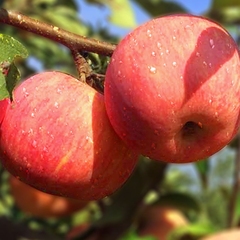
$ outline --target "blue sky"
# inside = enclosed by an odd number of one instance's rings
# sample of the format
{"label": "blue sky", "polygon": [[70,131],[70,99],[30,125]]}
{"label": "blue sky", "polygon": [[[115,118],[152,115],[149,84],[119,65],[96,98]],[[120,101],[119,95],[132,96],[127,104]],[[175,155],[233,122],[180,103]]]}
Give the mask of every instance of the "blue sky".
{"label": "blue sky", "polygon": [[[102,7],[101,8],[94,5],[86,4],[86,2],[84,1],[75,1],[79,4],[80,8],[80,18],[95,27],[107,27],[111,33],[118,35],[122,37],[128,33],[131,29],[126,29],[108,25],[108,21],[106,20],[110,14],[110,13],[109,9]],[[210,6],[212,1],[210,0],[167,0],[170,1],[179,3],[183,6],[191,13],[193,14],[200,15],[207,11],[208,10]],[[139,7],[138,8],[137,4],[133,4],[135,12],[136,19],[138,24],[141,24],[146,21],[149,20],[149,16]]]}

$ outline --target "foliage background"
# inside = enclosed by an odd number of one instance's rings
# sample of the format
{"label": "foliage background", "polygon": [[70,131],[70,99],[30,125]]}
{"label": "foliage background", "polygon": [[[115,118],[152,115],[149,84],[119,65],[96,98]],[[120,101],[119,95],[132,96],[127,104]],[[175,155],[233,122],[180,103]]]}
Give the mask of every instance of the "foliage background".
{"label": "foliage background", "polygon": [[[139,212],[143,205],[156,202],[161,205],[168,204],[181,210],[188,218],[190,223],[188,227],[179,230],[176,234],[176,239],[197,239],[210,233],[234,226],[239,227],[240,219],[239,170],[239,146],[237,137],[231,144],[210,158],[194,164],[174,165],[175,164],[156,163],[144,158],[140,159],[137,169],[124,187],[112,196],[99,202],[90,202],[85,209],[74,214],[67,218],[55,219],[37,219],[20,211],[16,206],[9,190],[8,180],[9,174],[0,166],[1,173],[0,198],[0,236],[6,236],[6,239],[65,239],[66,234],[72,227],[85,222],[93,224],[91,229],[101,229],[102,239],[106,239],[113,232],[117,232],[116,238],[130,240],[151,238],[140,238],[136,233],[137,217]],[[166,14],[175,13],[184,13],[189,12],[186,8],[175,1],[151,0],[110,0],[87,0],[83,1],[65,0],[1,0],[0,6],[9,9],[18,11],[26,15],[55,25],[66,30],[82,35],[114,43],[118,43],[125,34],[135,28],[139,23],[136,14],[136,5],[143,12],[146,20]],[[21,73],[22,80],[36,72],[51,69],[56,69],[76,75],[76,69],[68,49],[54,42],[44,38],[1,23],[0,33],[8,34],[18,40],[27,48],[30,56],[26,59],[19,59],[16,63]],[[230,32],[238,44],[240,44],[240,2],[236,0],[212,0],[209,9],[202,14],[220,23]],[[94,70],[100,73],[104,73],[109,59],[95,54],[89,54],[89,61]],[[84,12],[84,6],[94,6],[102,11],[107,16],[102,23],[96,20],[99,17],[90,12]],[[89,15],[89,21],[84,20],[84,16]]]}

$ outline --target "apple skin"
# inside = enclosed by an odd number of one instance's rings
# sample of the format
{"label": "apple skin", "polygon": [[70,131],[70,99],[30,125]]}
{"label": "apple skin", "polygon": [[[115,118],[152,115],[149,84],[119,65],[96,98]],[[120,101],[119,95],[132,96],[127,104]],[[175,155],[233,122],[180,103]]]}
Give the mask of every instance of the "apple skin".
{"label": "apple skin", "polygon": [[20,84],[13,93],[14,99],[13,103],[7,107],[5,117],[1,125],[0,150],[0,158],[5,168],[14,176],[26,183],[46,193],[83,200],[89,200],[100,199],[111,194],[125,182],[132,172],[139,156],[127,147],[113,130],[106,114],[103,96],[91,87],[64,73],[51,71],[53,72],[44,72],[31,77]]}
{"label": "apple skin", "polygon": [[140,26],[124,38],[118,45],[112,56],[106,72],[104,97],[107,113],[114,129],[126,144],[140,153],[153,159],[174,163],[184,163],[191,162],[206,158],[217,152],[230,142],[237,132],[239,125],[240,95],[240,65],[238,48],[231,36],[220,26],[205,18],[184,14],[159,17]]}
{"label": "apple skin", "polygon": [[[67,234],[65,239],[68,240],[72,240],[76,239],[80,236],[82,235],[80,234],[84,234],[85,230],[86,232],[90,226],[90,224],[88,223],[83,223],[81,224],[76,226],[71,229]],[[98,240],[100,239],[98,235],[98,233],[93,233],[92,235],[84,239],[89,240]]]}
{"label": "apple skin", "polygon": [[88,202],[81,201],[76,199],[66,198],[45,193],[38,190],[20,181],[16,178],[11,175],[9,181],[10,191],[14,199],[14,201],[18,208],[25,213],[32,216],[45,219],[48,218],[56,218],[65,217],[70,215],[82,209],[87,206]]}
{"label": "apple skin", "polygon": [[139,221],[138,232],[139,236],[150,236],[150,235],[160,240],[167,240],[170,233],[172,231],[177,228],[187,226],[188,222],[187,218],[183,215],[181,211],[172,207],[164,206],[153,205],[151,206],[147,206],[140,215]]}

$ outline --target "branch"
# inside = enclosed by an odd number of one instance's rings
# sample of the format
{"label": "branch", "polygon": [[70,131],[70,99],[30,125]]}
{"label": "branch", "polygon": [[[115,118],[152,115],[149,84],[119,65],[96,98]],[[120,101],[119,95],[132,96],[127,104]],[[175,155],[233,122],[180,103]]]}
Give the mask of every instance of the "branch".
{"label": "branch", "polygon": [[102,55],[107,56],[111,56],[115,49],[116,45],[101,41],[93,39],[89,39],[89,38],[72,33],[59,28],[59,27],[42,22],[31,18],[19,13],[1,8],[0,9],[0,22],[28,31],[55,41],[69,48],[70,50],[92,52]]}

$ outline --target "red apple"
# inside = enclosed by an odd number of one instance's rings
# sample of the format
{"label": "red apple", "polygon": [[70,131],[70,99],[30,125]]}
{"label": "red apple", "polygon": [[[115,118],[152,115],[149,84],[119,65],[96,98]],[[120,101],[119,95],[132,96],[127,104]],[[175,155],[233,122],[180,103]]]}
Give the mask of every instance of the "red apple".
{"label": "red apple", "polygon": [[167,240],[168,236],[171,232],[172,231],[177,228],[186,226],[188,225],[188,221],[181,211],[172,207],[163,206],[153,205],[154,206],[149,206],[140,214],[138,230],[138,234],[141,236],[152,236],[160,240]]}
{"label": "red apple", "polygon": [[89,86],[66,74],[52,71],[38,74],[28,79],[18,86],[14,92],[14,102],[8,106],[5,116],[1,125],[0,150],[0,158],[4,166],[10,173],[24,182],[42,191],[52,194],[84,200],[99,199],[111,194],[123,184],[132,172],[137,161],[137,155],[125,145],[113,130],[106,114],[103,96]]}
{"label": "red apple", "polygon": [[145,23],[129,34],[120,42],[113,54],[106,73],[105,88],[105,101],[107,113],[113,127],[119,136],[132,148],[153,159],[176,163],[190,162],[203,159],[215,153],[228,144],[235,135],[239,126],[240,94],[240,65],[238,47],[230,35],[219,25],[205,18],[185,14],[164,16]]}
{"label": "red apple", "polygon": [[35,217],[41,218],[62,217],[68,216],[79,210],[83,209],[89,203],[75,199],[60,197],[42,192],[20,181],[16,177],[10,176],[9,182],[10,190],[16,204],[20,210]]}
{"label": "red apple", "polygon": [[[86,232],[90,226],[90,224],[88,223],[83,223],[74,227],[68,232],[66,236],[66,240],[72,240],[76,239],[80,236],[82,235],[80,234],[84,234],[85,230]],[[97,231],[96,233],[94,233],[90,236],[84,239],[89,240],[97,240],[99,239]]]}

